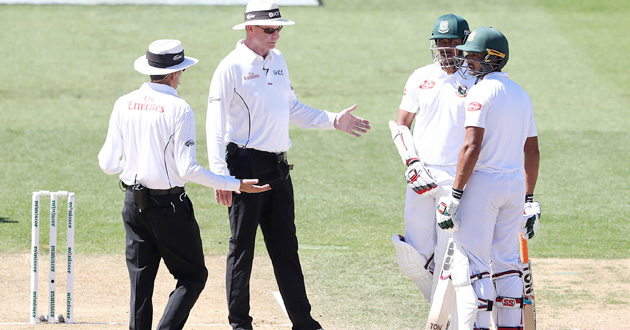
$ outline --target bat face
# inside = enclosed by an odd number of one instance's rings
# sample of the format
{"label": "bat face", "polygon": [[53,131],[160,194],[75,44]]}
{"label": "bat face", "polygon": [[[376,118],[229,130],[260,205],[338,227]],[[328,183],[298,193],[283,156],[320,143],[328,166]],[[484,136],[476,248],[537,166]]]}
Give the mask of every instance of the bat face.
{"label": "bat face", "polygon": [[523,265],[523,271],[524,293],[524,305],[523,309],[524,317],[524,330],[536,330],[535,301],[533,283],[533,279],[531,271],[531,263],[529,262]]}
{"label": "bat face", "polygon": [[446,330],[450,313],[455,299],[455,290],[450,275],[450,270],[455,248],[454,242],[450,239],[446,255],[443,262],[442,272],[434,293],[430,311],[425,330]]}
{"label": "bat face", "polygon": [[523,273],[524,291],[524,295],[526,299],[531,297],[531,303],[533,303],[534,299],[533,277],[532,273],[531,272],[531,264],[529,261],[528,263],[523,265]]}

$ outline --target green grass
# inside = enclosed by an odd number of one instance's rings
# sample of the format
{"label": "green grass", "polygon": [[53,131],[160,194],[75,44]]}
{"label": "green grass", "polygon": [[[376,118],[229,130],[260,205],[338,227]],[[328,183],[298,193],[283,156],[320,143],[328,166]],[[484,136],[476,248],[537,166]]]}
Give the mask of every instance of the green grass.
{"label": "green grass", "polygon": [[[628,158],[630,138],[630,92],[627,77],[630,67],[624,56],[630,51],[624,32],[630,30],[628,1],[486,1],[482,3],[425,1],[329,0],[321,8],[285,7],[282,15],[298,23],[284,30],[278,48],[285,54],[298,98],[306,104],[336,112],[357,102],[356,114],[371,120],[373,131],[359,139],[340,133],[291,128],[290,162],[297,164],[292,174],[296,193],[296,219],[307,286],[319,300],[313,305],[316,312],[336,316],[338,329],[416,328],[425,320],[427,308],[410,281],[398,271],[390,236],[403,230],[402,220],[404,188],[403,169],[388,132],[387,120],[395,119],[404,83],[414,69],[431,62],[427,39],[436,18],[451,11],[467,18],[472,27],[492,26],[504,31],[510,43],[511,55],[506,71],[528,91],[534,103],[541,151],[541,172],[535,195],[544,209],[540,231],[530,245],[531,258],[627,258],[630,253],[630,207]],[[117,97],[138,87],[146,78],[133,70],[133,62],[155,38],[181,38],[188,54],[202,61],[184,75],[179,92],[196,110],[198,162],[206,166],[205,113],[208,86],[214,68],[244,34],[230,29],[242,16],[242,7],[166,7],[0,6],[2,37],[3,78],[0,82],[0,142],[2,153],[0,188],[0,252],[27,252],[30,244],[30,192],[42,189],[72,190],[77,194],[77,253],[123,253],[124,232],[120,217],[122,198],[116,177],[102,174],[95,158],[104,140],[111,108]],[[190,183],[189,188],[208,254],[226,254],[229,231],[226,210],[214,203],[212,190]],[[264,246],[259,239],[258,254],[265,256]],[[559,290],[558,296],[570,298],[571,293]],[[606,301],[615,305],[618,297],[610,296]],[[48,231],[42,230],[42,240],[45,244]]]}

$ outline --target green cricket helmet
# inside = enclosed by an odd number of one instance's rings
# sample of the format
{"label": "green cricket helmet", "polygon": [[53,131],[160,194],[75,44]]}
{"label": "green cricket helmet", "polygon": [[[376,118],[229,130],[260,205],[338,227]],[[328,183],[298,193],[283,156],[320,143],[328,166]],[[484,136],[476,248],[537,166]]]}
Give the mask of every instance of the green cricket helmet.
{"label": "green cricket helmet", "polygon": [[446,14],[439,17],[435,23],[430,40],[443,39],[464,39],[469,32],[469,26],[467,21],[462,17],[458,15],[452,14]]}
{"label": "green cricket helmet", "polygon": [[466,61],[479,63],[481,67],[480,71],[472,71],[469,66],[468,70],[472,75],[477,76],[483,75],[495,71],[499,71],[507,64],[509,57],[509,47],[507,39],[500,31],[491,27],[481,27],[471,32],[464,44],[456,47],[459,51],[479,53],[486,55],[482,61],[474,61],[466,59]]}
{"label": "green cricket helmet", "polygon": [[438,47],[437,40],[442,39],[461,39],[463,43],[470,32],[468,22],[461,16],[453,14],[447,14],[440,17],[436,20],[430,39],[431,43],[430,48],[434,62],[440,63],[443,68],[450,67],[456,67],[455,56],[458,53],[455,47],[457,45]]}

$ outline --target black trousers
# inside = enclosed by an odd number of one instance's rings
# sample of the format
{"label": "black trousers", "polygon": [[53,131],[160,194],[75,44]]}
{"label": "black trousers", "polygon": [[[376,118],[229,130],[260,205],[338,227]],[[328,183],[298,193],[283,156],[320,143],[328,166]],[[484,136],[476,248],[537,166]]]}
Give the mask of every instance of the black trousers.
{"label": "black trousers", "polygon": [[233,203],[229,210],[231,235],[227,260],[226,287],[230,324],[235,329],[252,329],[252,318],[249,314],[250,308],[250,281],[257,229],[259,225],[264,236],[264,241],[272,263],[277,283],[294,330],[313,330],[321,328],[320,324],[311,317],[311,307],[307,298],[302,270],[300,265],[295,224],[293,189],[287,162],[276,155],[248,149],[248,153],[241,151],[227,157],[230,173],[238,178],[259,178],[262,183],[270,183],[272,190],[263,193],[253,194],[244,193],[232,195]]}
{"label": "black trousers", "polygon": [[185,193],[153,196],[149,196],[149,208],[140,213],[134,204],[132,191],[127,189],[122,214],[126,231],[126,259],[131,285],[129,330],[148,330],[152,328],[153,309],[152,300],[155,280],[161,258],[177,282],[174,290],[172,291],[157,329],[182,329],[207,280],[208,274],[205,264],[199,228],[193,212],[193,205]]}

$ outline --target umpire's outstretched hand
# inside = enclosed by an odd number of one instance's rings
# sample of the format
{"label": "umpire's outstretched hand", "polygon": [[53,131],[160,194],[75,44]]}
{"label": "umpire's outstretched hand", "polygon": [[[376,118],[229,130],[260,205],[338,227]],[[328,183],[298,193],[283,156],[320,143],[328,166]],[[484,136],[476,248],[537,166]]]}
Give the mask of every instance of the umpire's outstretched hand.
{"label": "umpire's outstretched hand", "polygon": [[339,130],[346,132],[357,137],[361,137],[362,134],[366,133],[370,128],[369,121],[359,117],[358,118],[350,113],[358,106],[356,104],[340,112],[335,119],[334,123],[334,127]]}
{"label": "umpire's outstretched hand", "polygon": [[259,193],[267,191],[271,189],[269,184],[266,184],[262,186],[256,185],[259,181],[258,179],[242,179],[239,191],[235,191],[235,193],[240,194],[240,192],[253,193]]}

